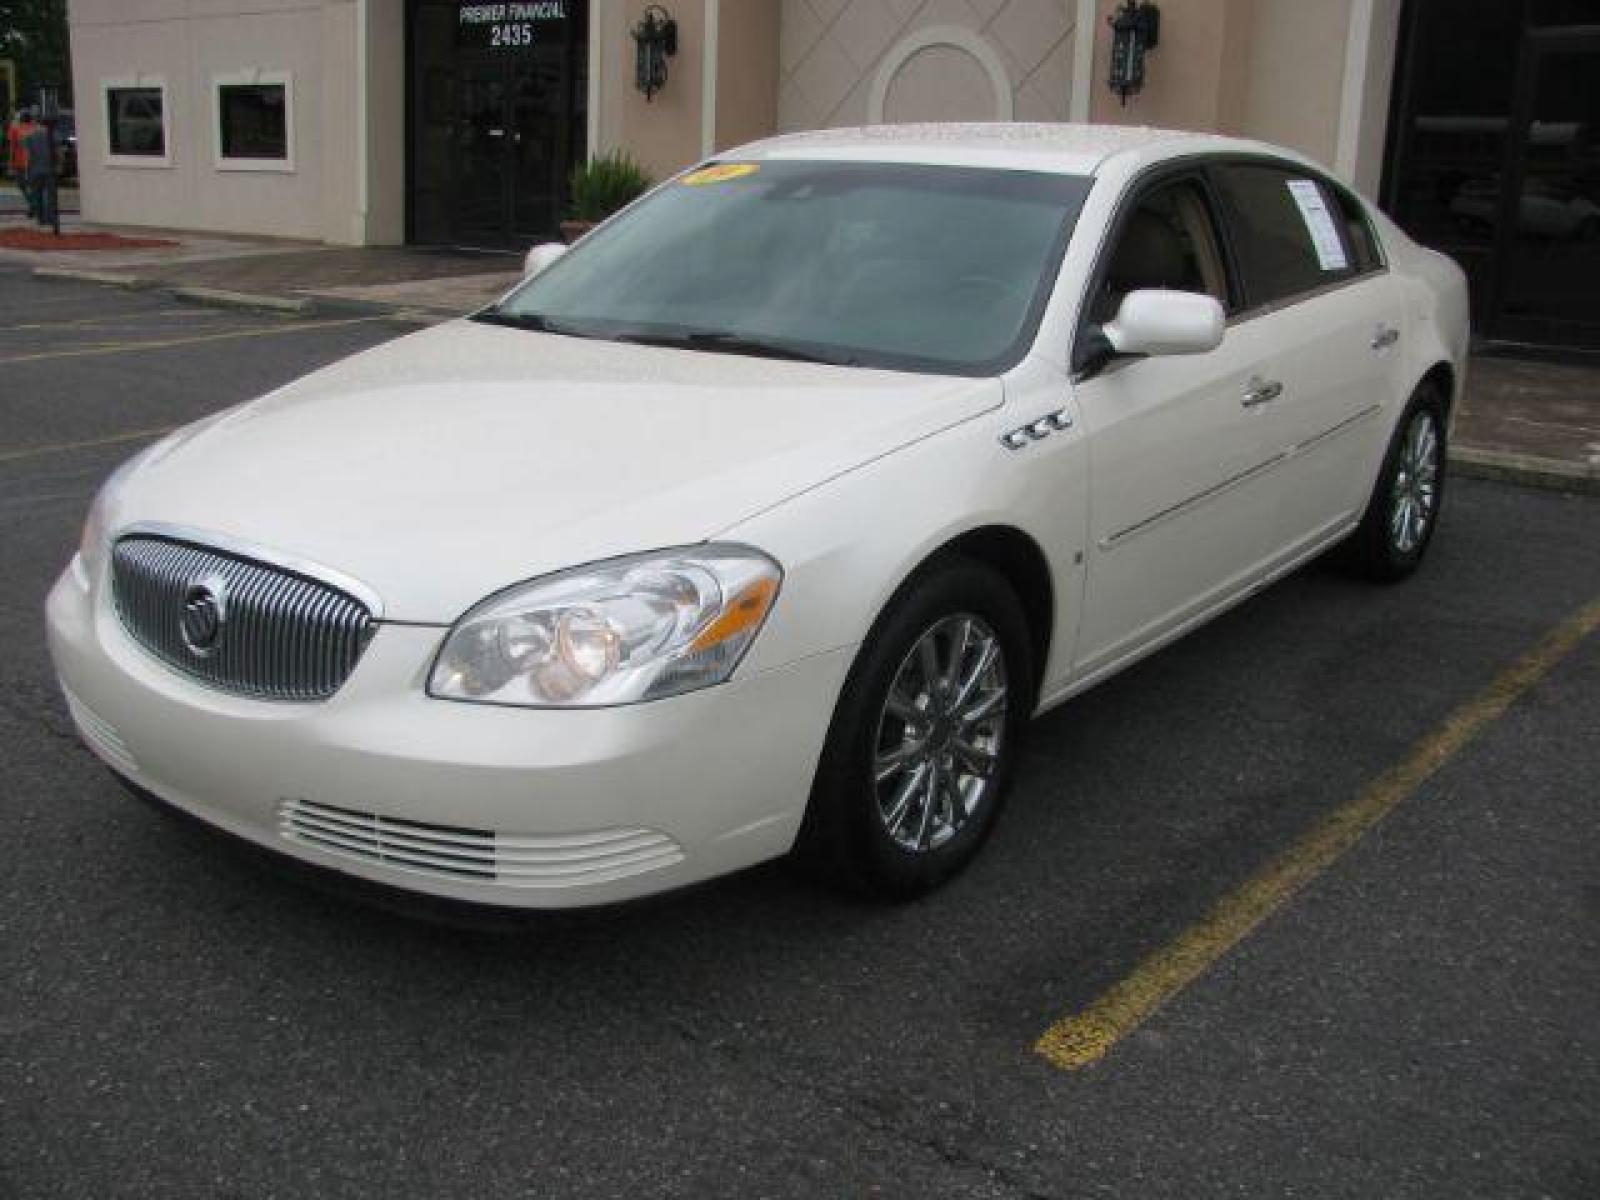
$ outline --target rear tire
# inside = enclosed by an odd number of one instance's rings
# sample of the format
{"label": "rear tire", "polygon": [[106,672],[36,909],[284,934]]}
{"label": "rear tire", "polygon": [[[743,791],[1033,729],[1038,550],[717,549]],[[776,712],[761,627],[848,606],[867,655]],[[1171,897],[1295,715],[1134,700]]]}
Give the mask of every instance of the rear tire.
{"label": "rear tire", "polygon": [[1360,524],[1339,552],[1341,563],[1358,576],[1388,583],[1409,577],[1420,565],[1437,525],[1445,493],[1446,459],[1446,421],[1444,400],[1435,385],[1425,383],[1417,388],[1396,426]]}
{"label": "rear tire", "polygon": [[801,863],[829,884],[884,898],[908,899],[933,889],[964,867],[976,854],[994,826],[1013,775],[1022,734],[1034,703],[1033,668],[1024,610],[1006,580],[990,567],[964,559],[938,559],[902,586],[870,631],[845,683],[828,734],[796,850]]}

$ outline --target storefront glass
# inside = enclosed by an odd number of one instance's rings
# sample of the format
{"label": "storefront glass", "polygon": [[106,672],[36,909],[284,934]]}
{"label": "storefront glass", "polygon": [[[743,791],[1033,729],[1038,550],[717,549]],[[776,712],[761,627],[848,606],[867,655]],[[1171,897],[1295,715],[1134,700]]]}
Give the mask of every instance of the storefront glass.
{"label": "storefront glass", "polygon": [[1600,12],[1590,0],[1410,0],[1403,26],[1384,205],[1414,237],[1451,255],[1467,270],[1472,287],[1475,330],[1488,341],[1580,352],[1600,352],[1600,212]]}
{"label": "storefront glass", "polygon": [[588,0],[532,0],[492,3],[464,0],[411,0],[408,8],[409,206],[410,239],[415,243],[514,248],[554,235],[562,217],[571,167],[582,160],[586,151]]}

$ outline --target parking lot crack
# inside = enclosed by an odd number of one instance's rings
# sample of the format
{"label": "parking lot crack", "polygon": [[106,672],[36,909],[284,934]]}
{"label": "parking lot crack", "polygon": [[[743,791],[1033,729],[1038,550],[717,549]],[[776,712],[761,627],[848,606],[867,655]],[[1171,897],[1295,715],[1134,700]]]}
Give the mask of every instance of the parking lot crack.
{"label": "parking lot crack", "polygon": [[841,1114],[852,1123],[930,1155],[954,1171],[977,1173],[1006,1189],[1017,1200],[1073,1200],[1071,1193],[1039,1190],[1036,1183],[1014,1168],[946,1139],[909,1127],[886,1106],[849,1089],[838,1087],[796,1070],[760,1062],[742,1048],[726,1040],[712,1036],[682,1018],[642,1012],[638,1013],[698,1049],[710,1052],[751,1079],[783,1089],[801,1092]]}

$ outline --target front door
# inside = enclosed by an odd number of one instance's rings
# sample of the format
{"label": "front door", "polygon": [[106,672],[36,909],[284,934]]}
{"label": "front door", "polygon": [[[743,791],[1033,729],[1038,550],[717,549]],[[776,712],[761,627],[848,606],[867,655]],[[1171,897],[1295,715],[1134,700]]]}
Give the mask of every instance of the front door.
{"label": "front door", "polygon": [[491,5],[440,0],[413,0],[411,241],[485,248],[517,248],[555,236],[562,217],[571,167],[585,155],[588,5],[584,0],[542,0],[538,3]]}
{"label": "front door", "polygon": [[[1273,470],[1280,450],[1267,412],[1243,402],[1273,349],[1252,322],[1230,328],[1221,346],[1208,354],[1118,360],[1074,387],[1090,446],[1091,539],[1076,670],[1087,676],[1109,669],[1129,655],[1175,631],[1253,579],[1278,542]],[[1209,190],[1197,173],[1149,185],[1120,219],[1086,305],[1087,321],[1100,324],[1114,316],[1123,295],[1153,287],[1209,294],[1231,309],[1237,292],[1230,284]]]}

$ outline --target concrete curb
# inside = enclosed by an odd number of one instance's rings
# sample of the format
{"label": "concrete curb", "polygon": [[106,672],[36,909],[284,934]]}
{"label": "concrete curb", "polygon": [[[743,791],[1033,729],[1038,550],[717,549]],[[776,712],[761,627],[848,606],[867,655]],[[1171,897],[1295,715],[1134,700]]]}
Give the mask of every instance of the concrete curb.
{"label": "concrete curb", "polygon": [[150,290],[192,303],[265,312],[285,316],[340,315],[386,317],[401,323],[424,325],[436,324],[463,315],[457,311],[420,304],[358,299],[312,294],[293,298],[187,285],[164,284],[153,278],[110,271],[74,268],[36,267],[31,272],[35,278],[91,283],[131,290]]}
{"label": "concrete curb", "polygon": [[291,298],[194,286],[166,285],[154,278],[112,271],[74,268],[37,267],[32,270],[33,278],[91,283],[131,290],[152,290],[194,303],[269,312],[282,315],[305,316],[317,311],[317,304],[309,298]]}
{"label": "concrete curb", "polygon": [[1462,476],[1520,484],[1526,486],[1600,496],[1600,467],[1560,461],[1531,455],[1456,445],[1450,449],[1449,465],[1453,472]]}
{"label": "concrete curb", "polygon": [[169,286],[160,289],[173,297],[205,305],[263,311],[282,315],[303,316],[310,315],[317,311],[317,304],[309,298],[287,298],[270,295],[237,292],[228,290],[194,286]]}
{"label": "concrete curb", "polygon": [[31,271],[33,278],[86,282],[129,289],[143,289],[153,286],[153,281],[140,276],[108,271],[74,268],[36,267]]}

